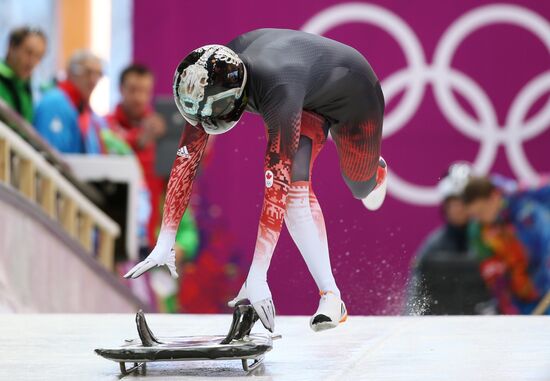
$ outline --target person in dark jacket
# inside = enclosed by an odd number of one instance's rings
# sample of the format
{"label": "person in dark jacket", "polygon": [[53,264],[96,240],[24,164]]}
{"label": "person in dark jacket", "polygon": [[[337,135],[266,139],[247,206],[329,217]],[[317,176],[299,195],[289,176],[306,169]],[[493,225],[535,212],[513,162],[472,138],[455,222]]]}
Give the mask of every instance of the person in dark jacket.
{"label": "person in dark jacket", "polygon": [[444,224],[431,233],[420,247],[413,261],[407,306],[407,313],[416,315],[467,314],[487,313],[486,307],[491,307],[491,303],[483,303],[491,300],[479,274],[478,263],[469,250],[468,230],[469,222],[467,209],[461,197],[461,193],[465,186],[470,175],[470,166],[465,163],[456,163],[451,166],[447,175],[437,185],[442,198],[442,209]]}

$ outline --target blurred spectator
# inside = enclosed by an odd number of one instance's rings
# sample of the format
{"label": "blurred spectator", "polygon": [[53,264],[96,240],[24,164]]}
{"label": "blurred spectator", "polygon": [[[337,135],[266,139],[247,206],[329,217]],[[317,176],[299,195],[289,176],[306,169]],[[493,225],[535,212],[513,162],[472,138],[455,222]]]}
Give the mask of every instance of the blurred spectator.
{"label": "blurred spectator", "polygon": [[153,245],[156,241],[156,231],[160,223],[160,204],[164,180],[155,174],[156,140],[164,134],[166,129],[165,122],[159,114],[155,113],[151,104],[153,95],[154,83],[154,77],[151,71],[143,65],[133,64],[124,69],[120,76],[119,82],[121,95],[121,102],[111,114],[106,117],[110,128],[125,139],[137,155],[143,169],[145,180],[150,191],[152,207],[148,230],[149,243]]}
{"label": "blurred spectator", "polygon": [[409,314],[471,314],[485,312],[480,310],[490,298],[479,274],[477,262],[468,252],[468,241],[467,230],[469,221],[466,208],[460,197],[470,174],[470,169],[468,165],[463,163],[458,163],[451,166],[446,176],[438,183],[438,190],[442,198],[442,212],[445,224],[429,235],[418,251],[413,264],[413,272],[409,289],[409,297],[407,308]]}
{"label": "blurred spectator", "polygon": [[469,213],[477,222],[471,225],[471,236],[473,248],[479,258],[481,273],[486,283],[497,300],[500,312],[506,314],[531,313],[541,299],[550,288],[550,188],[548,184],[537,189],[523,189],[509,190],[497,183],[499,178],[478,177],[470,179],[464,191],[463,198]]}
{"label": "blurred spectator", "polygon": [[28,27],[23,27],[12,30],[9,36],[8,50],[5,61],[0,61],[0,98],[16,111],[30,123],[33,121],[33,107],[32,92],[30,83],[32,72],[44,55],[46,48],[46,38],[43,32],[38,29],[32,29]]}
{"label": "blurred spectator", "polygon": [[102,64],[100,58],[88,51],[82,50],[75,53],[70,59],[67,70],[67,80],[59,83],[56,87],[46,92],[36,110],[34,124],[39,133],[53,146],[63,153],[80,153],[95,154],[103,152],[102,144],[99,137],[102,121],[93,111],[90,107],[89,102],[92,92],[102,76]]}

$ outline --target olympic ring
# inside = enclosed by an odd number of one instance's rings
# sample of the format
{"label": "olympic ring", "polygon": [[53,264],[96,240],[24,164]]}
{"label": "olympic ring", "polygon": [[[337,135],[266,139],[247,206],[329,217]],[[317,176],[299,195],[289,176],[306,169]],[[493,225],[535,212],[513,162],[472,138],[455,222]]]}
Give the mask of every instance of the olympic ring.
{"label": "olympic ring", "polygon": [[[422,45],[409,25],[396,14],[378,5],[369,4],[347,3],[330,7],[316,14],[301,29],[305,31],[322,35],[336,26],[352,22],[370,23],[384,30],[394,38],[404,52],[408,67],[394,73],[381,82],[387,103],[401,91],[406,90],[403,98],[393,111],[386,115],[384,122],[384,138],[392,135],[405,126],[419,108],[427,85],[432,85],[437,105],[450,125],[466,136],[480,142],[480,149],[473,163],[473,170],[477,173],[488,173],[496,160],[498,146],[503,145],[511,168],[517,178],[529,182],[535,182],[539,176],[527,159],[523,146],[524,142],[537,136],[550,127],[550,98],[538,113],[526,120],[528,111],[539,98],[550,90],[550,70],[545,71],[529,81],[517,94],[508,111],[504,125],[499,125],[495,108],[488,95],[471,77],[451,67],[453,56],[461,42],[469,35],[482,27],[498,23],[512,24],[524,28],[539,38],[550,52],[550,24],[546,19],[534,12],[523,7],[509,4],[498,4],[482,6],[471,10],[452,23],[443,34],[435,50],[432,64],[428,66]],[[392,171],[388,189],[393,196],[407,202],[420,205],[435,205],[441,200],[436,186],[422,186],[409,183]],[[453,94],[453,89],[465,98],[473,108],[478,120],[472,118],[460,105]]]}

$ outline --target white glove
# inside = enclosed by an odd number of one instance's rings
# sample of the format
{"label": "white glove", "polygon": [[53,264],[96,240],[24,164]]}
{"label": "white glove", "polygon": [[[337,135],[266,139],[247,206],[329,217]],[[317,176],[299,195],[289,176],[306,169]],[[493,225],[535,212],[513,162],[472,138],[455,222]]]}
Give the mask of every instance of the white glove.
{"label": "white glove", "polygon": [[134,279],[140,276],[147,271],[155,267],[166,265],[169,269],[170,273],[173,278],[178,278],[175,263],[175,252],[172,248],[175,242],[175,234],[169,233],[161,232],[158,239],[155,247],[148,257],[144,260],[136,265],[124,275],[124,278],[132,278]]}
{"label": "white glove", "polygon": [[[252,304],[252,305],[264,327],[273,333],[274,331],[275,310],[271,296],[267,297],[269,298],[264,299]],[[233,308],[240,304],[244,300],[248,299],[247,283],[245,282],[241,288],[237,296],[233,299],[228,302],[228,306]]]}

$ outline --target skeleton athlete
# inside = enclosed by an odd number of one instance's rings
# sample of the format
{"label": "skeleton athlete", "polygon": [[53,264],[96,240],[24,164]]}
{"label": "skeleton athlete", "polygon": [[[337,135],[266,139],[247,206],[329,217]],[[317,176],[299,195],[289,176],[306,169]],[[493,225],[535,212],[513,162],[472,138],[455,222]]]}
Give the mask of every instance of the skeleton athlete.
{"label": "skeleton athlete", "polygon": [[327,38],[294,30],[260,29],[241,35],[225,46],[208,45],[195,50],[182,60],[175,73],[173,90],[176,104],[186,121],[169,181],[161,231],[156,246],[150,255],[124,276],[135,278],[155,266],[167,265],[172,275],[177,278],[173,246],[178,225],[187,207],[195,174],[210,135],[222,134],[235,126],[245,110],[261,115],[266,125],[268,140],[265,158],[265,193],[253,259],[246,281],[235,299],[229,302],[230,307],[248,299],[269,331],[274,331],[275,310],[267,280],[267,271],[284,221],[320,291],[321,297],[318,310],[310,320],[311,329],[318,331],[335,327],[346,319],[347,312],[332,274],[323,215],[311,185],[312,167],[330,132],[337,148],[342,176],[355,198],[360,199],[369,210],[377,210],[381,205],[386,194],[387,166],[380,153],[384,107],[384,97],[378,80],[367,60],[353,48]]}

